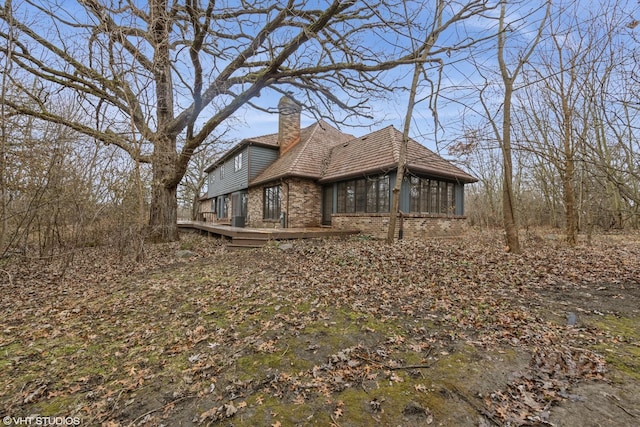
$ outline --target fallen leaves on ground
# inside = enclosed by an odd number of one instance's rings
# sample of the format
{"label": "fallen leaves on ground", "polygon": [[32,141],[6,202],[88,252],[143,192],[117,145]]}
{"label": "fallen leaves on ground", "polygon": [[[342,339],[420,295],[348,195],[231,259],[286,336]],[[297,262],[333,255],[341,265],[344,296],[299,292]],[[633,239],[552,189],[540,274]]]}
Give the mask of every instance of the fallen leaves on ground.
{"label": "fallen leaves on ground", "polygon": [[[567,247],[555,241],[531,240],[522,256],[503,252],[501,240],[485,232],[463,240],[401,241],[391,245],[367,239],[299,241],[280,250],[276,244],[255,251],[231,252],[215,239],[186,236],[181,243],[148,246],[144,263],[136,263],[105,248],[89,248],[51,259],[9,259],[0,265],[7,280],[2,283],[0,354],[0,403],[10,414],[78,415],[89,424],[120,425],[154,425],[179,416],[196,425],[261,413],[267,425],[287,425],[282,414],[264,407],[277,401],[296,407],[318,401],[321,409],[304,417],[317,421],[322,411],[334,425],[349,425],[350,401],[341,398],[350,390],[367,394],[357,411],[367,410],[372,422],[388,417],[421,417],[419,422],[431,424],[441,413],[426,406],[434,390],[447,388],[427,371],[457,354],[460,345],[497,355],[513,348],[530,354],[530,364],[499,389],[491,390],[478,399],[464,397],[470,404],[478,400],[480,414],[505,425],[545,424],[551,406],[571,396],[570,387],[578,381],[604,378],[606,370],[603,358],[586,347],[603,339],[598,330],[572,327],[541,317],[540,290],[612,287],[624,298],[624,289],[639,286],[640,242],[632,239],[600,239],[592,246]],[[377,392],[394,388],[408,390],[413,398],[392,415],[393,399]],[[186,245],[194,253],[188,258],[176,257],[176,252]],[[456,394],[476,392],[457,388]]]}

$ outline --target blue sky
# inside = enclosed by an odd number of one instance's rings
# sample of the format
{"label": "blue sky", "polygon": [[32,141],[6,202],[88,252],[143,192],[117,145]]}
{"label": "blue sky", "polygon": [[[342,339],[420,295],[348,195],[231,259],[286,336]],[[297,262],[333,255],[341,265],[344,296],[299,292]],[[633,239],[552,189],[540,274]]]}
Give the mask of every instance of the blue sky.
{"label": "blue sky", "polygon": [[[434,120],[428,106],[428,99],[416,106],[412,123],[411,136],[416,140],[434,151],[446,155],[446,142],[436,143],[436,141],[447,141],[459,134],[464,105],[478,102],[469,96],[474,91],[471,87],[480,84],[479,76],[465,58],[469,56],[469,50],[462,52],[439,56],[446,64],[442,77],[443,96],[439,98],[437,113],[441,126],[435,136],[434,131]],[[348,122],[354,126],[337,126],[343,131],[358,136],[391,125],[402,131],[404,124],[408,93],[400,91],[387,94],[386,99],[372,99],[369,103],[373,119],[361,118]],[[278,115],[250,109],[244,109],[235,115],[238,120],[228,136],[233,139],[238,139],[277,132]],[[525,20],[524,16],[542,8],[544,2],[537,0],[529,2],[523,2],[508,9],[508,21],[519,22],[517,34],[520,43],[530,40],[534,34],[539,16],[532,16]],[[496,19],[478,18],[473,17],[452,30],[441,35],[438,44],[445,46],[461,39],[461,34],[469,34],[476,37],[496,33],[498,24]],[[495,41],[491,40],[472,50],[487,67],[494,67],[497,71],[497,63],[495,59]],[[412,70],[411,66],[387,73],[386,78],[393,80],[402,80],[408,86]],[[260,106],[276,109],[280,94],[269,94],[267,90],[260,100]],[[314,123],[316,119],[303,111],[302,120],[303,127]],[[427,98],[431,90],[423,81],[421,94],[417,97]],[[438,78],[437,72],[432,69],[427,72],[428,77],[435,82]],[[499,11],[496,9],[486,15],[498,18]],[[452,86],[459,88],[451,91]]]}
{"label": "blue sky", "polygon": [[[440,56],[447,64],[443,77],[443,92],[438,105],[439,120],[442,126],[437,133],[437,139],[443,141],[450,140],[461,133],[461,124],[465,121],[474,120],[468,109],[464,111],[464,104],[470,105],[477,104],[477,99],[472,99],[473,87],[481,82],[480,76],[474,70],[467,59],[470,53],[487,68],[487,76],[491,73],[496,79],[495,40],[469,50]],[[385,99],[370,99],[369,106],[373,119],[361,118],[349,121],[350,126],[339,126],[341,130],[358,136],[389,125],[402,130],[407,101],[407,92],[396,91],[387,95]],[[275,111],[271,114],[246,107],[236,113],[232,128],[226,135],[226,139],[234,140],[277,132],[278,117],[275,110],[281,94],[265,88],[260,98],[253,100],[264,108],[270,108]],[[533,11],[540,9],[544,2],[540,0],[518,2],[509,8],[507,21],[513,22],[513,32],[509,36],[510,47],[516,55],[527,41],[533,37],[539,16],[527,16]],[[471,18],[462,25],[442,34],[439,44],[447,45],[453,40],[460,40],[465,34],[475,36],[495,33],[497,22],[494,18],[499,14],[497,9],[482,18]],[[434,151],[438,151],[445,144],[435,145],[434,122],[426,101],[416,107],[410,135]],[[386,74],[388,80],[402,80],[408,87],[408,79],[411,74],[411,67],[406,67]],[[595,3],[587,0],[569,0],[564,3],[586,10],[595,9]],[[303,110],[302,119],[302,126],[308,126],[317,119]],[[636,0],[623,0],[619,7],[636,10],[638,6]],[[64,1],[59,2],[60,6],[72,15],[76,2]],[[427,74],[433,81],[437,80],[437,74],[432,70]],[[426,97],[429,91],[425,85],[420,96]],[[499,95],[495,100],[496,108],[499,108]]]}

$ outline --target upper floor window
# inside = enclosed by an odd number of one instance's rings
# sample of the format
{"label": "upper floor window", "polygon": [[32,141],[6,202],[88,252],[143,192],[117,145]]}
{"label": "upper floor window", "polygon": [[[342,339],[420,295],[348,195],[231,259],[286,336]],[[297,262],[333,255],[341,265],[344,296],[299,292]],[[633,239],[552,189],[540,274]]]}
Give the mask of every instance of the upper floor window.
{"label": "upper floor window", "polygon": [[243,157],[243,153],[241,152],[235,157],[234,162],[234,171],[237,172],[242,169]]}
{"label": "upper floor window", "polygon": [[221,180],[224,179],[225,171],[225,164],[223,163],[220,167],[220,178]]}

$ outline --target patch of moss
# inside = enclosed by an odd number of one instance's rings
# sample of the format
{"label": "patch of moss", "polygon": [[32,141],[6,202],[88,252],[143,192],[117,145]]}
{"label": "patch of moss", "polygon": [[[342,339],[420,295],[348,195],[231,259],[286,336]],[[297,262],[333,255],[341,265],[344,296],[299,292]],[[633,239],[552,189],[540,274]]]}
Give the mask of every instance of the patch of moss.
{"label": "patch of moss", "polygon": [[608,314],[601,322],[596,322],[597,325],[615,335],[627,338],[631,338],[637,341],[640,340],[640,318],[628,317],[616,317]]}
{"label": "patch of moss", "polygon": [[304,329],[305,333],[312,334],[317,332],[326,333],[334,331],[343,336],[348,334],[363,335],[368,332],[383,336],[388,336],[401,333],[402,329],[398,323],[387,321],[383,321],[369,314],[347,309],[338,309],[331,313],[329,317],[306,325]]}
{"label": "patch of moss", "polygon": [[421,365],[425,362],[423,354],[418,352],[412,351],[407,352],[403,352],[399,354],[402,359],[403,365]]}
{"label": "patch of moss", "polygon": [[196,247],[196,243],[192,240],[181,240],[179,248],[181,250],[192,250]]}
{"label": "patch of moss", "polygon": [[465,346],[459,351],[448,354],[439,355],[437,362],[431,369],[438,372],[438,377],[449,380],[458,376],[460,371],[468,366],[469,362],[472,357],[471,355],[475,350],[469,346]]}
{"label": "patch of moss", "polygon": [[37,413],[43,416],[69,416],[73,407],[77,400],[76,396],[70,395],[63,396],[59,396],[51,399],[44,400],[36,404]]}
{"label": "patch of moss", "polygon": [[333,410],[324,398],[318,397],[309,401],[305,401],[304,404],[296,404],[277,398],[262,394],[247,399],[248,407],[240,416],[233,419],[235,425],[245,427],[252,427],[258,425],[273,425],[279,422],[281,427],[289,427],[313,425],[326,426],[331,425],[330,415]]}
{"label": "patch of moss", "polygon": [[3,347],[0,351],[0,371],[12,365],[12,359],[17,356],[22,347],[19,343],[15,342],[10,344]]}
{"label": "patch of moss", "polygon": [[640,379],[640,318],[636,317],[617,317],[609,315],[602,318],[602,320],[595,322],[596,326],[606,333],[608,339],[594,347],[602,354],[609,365],[619,374],[631,377],[635,379]]}
{"label": "patch of moss", "polygon": [[69,342],[63,345],[56,347],[51,348],[50,352],[52,356],[57,357],[63,357],[72,355],[82,348],[82,344],[77,342],[73,343]]}

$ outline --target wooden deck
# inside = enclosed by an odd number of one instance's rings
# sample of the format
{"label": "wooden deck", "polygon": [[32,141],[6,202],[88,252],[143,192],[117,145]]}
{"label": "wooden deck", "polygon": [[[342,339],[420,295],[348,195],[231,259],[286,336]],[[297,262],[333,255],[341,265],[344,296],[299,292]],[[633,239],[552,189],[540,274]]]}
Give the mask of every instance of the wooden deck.
{"label": "wooden deck", "polygon": [[231,240],[230,247],[238,247],[247,248],[264,246],[268,242],[272,240],[284,240],[318,238],[336,236],[346,236],[359,234],[359,230],[338,230],[327,227],[307,228],[286,228],[282,229],[238,227],[234,227],[229,225],[208,223],[207,222],[179,220],[177,224],[179,228],[195,230],[222,237],[227,238]]}

